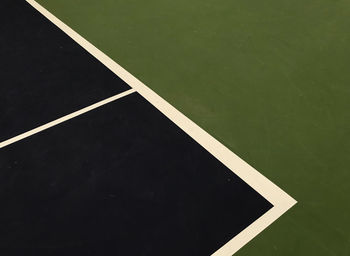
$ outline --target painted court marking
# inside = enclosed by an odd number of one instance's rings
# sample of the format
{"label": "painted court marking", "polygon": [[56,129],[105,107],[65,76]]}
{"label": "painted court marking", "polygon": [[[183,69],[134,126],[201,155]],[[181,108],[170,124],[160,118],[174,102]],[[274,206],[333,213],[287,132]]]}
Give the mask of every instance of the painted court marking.
{"label": "painted court marking", "polygon": [[130,89],[124,92],[123,92],[111,97],[79,110],[67,115],[55,120],[43,125],[31,130],[19,135],[0,143],[0,148],[2,148],[6,146],[33,135],[42,131],[50,128],[78,116],[107,104],[135,92],[135,89]]}
{"label": "painted court marking", "polygon": [[66,116],[15,137],[0,144],[0,148],[15,142],[82,114],[134,92],[138,92],[141,95],[179,127],[184,131],[227,167],[275,206],[258,219],[230,241],[213,254],[213,256],[230,256],[236,252],[293,206],[297,202],[277,186],[240,158],[218,141],[180,112],[123,68],[85,39],[61,21],[39,4],[33,0],[27,0],[27,2],[58,27],[119,77],[127,83],[132,89],[114,96]]}

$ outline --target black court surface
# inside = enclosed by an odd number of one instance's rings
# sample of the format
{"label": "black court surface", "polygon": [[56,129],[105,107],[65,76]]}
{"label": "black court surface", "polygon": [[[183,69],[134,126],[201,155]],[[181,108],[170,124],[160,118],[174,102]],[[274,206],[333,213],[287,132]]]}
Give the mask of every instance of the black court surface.
{"label": "black court surface", "polygon": [[36,253],[44,248],[51,253],[62,253],[74,255],[210,255],[267,211],[272,206],[257,193],[173,124],[140,96],[135,93],[9,146],[1,151],[0,201],[2,206],[1,217],[1,247],[13,252],[26,248]]}
{"label": "black court surface", "polygon": [[[0,149],[0,255],[161,255],[178,256],[211,255],[274,206],[270,203],[136,92],[128,95]],[[1,17],[0,60],[2,81],[0,97],[1,106],[0,119],[1,124],[0,137],[2,141],[131,88],[26,3],[21,1],[7,1],[5,5],[9,14]]]}

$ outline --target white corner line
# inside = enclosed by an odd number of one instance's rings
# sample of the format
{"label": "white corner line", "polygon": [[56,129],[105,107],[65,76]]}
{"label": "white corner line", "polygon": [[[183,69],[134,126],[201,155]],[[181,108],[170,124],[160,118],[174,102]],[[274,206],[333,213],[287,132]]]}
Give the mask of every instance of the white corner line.
{"label": "white corner line", "polygon": [[33,0],[27,0],[28,3],[63,31],[92,55],[123,80],[184,131],[215,157],[254,189],[271,203],[273,204],[273,208],[266,213],[226,244],[215,252],[212,256],[231,256],[292,207],[296,202],[295,200],[273,183],[227,148],[166,101],[123,68],[118,64],[60,20],[39,4]]}
{"label": "white corner line", "polygon": [[128,90],[111,97],[98,102],[94,104],[79,110],[55,120],[26,132],[7,140],[0,143],[0,148],[4,147],[31,136],[35,134],[45,130],[62,123],[66,121],[81,115],[109,103],[135,92],[135,89],[130,89]]}

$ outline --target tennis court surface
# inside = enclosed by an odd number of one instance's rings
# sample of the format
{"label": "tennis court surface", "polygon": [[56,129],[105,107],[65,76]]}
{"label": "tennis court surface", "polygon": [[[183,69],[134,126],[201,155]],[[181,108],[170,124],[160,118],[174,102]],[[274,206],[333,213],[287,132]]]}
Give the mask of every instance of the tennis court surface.
{"label": "tennis court surface", "polygon": [[[350,37],[343,33],[341,3],[326,15],[322,13],[327,4],[317,8],[274,1],[273,16],[262,18],[273,11],[255,3],[171,2],[152,1],[148,3],[109,1],[6,0],[3,4],[5,12],[0,18],[1,87],[0,94],[0,254],[5,255],[209,255],[220,256],[249,255],[348,255],[350,248],[347,217],[349,212],[348,196],[349,188],[342,182],[350,176],[346,173],[348,145],[349,111],[342,111],[349,106],[349,90],[343,86],[349,75],[342,73],[343,66],[348,64],[349,50],[344,43]],[[303,14],[307,12],[329,19],[316,24],[338,31],[328,32],[321,41],[316,33],[306,25],[309,21]],[[287,8],[294,12],[299,29],[283,34],[289,25]],[[301,33],[308,33],[321,52],[319,60],[309,47],[307,36],[301,37]],[[308,74],[298,70],[299,66],[308,67]],[[327,84],[337,71],[342,74]],[[325,64],[310,66],[314,60]],[[306,50],[303,54],[297,51],[299,46]],[[326,54],[331,50],[338,58]],[[328,138],[336,129],[338,134]],[[331,171],[337,174],[330,179]],[[287,43],[288,36],[294,39]]]}

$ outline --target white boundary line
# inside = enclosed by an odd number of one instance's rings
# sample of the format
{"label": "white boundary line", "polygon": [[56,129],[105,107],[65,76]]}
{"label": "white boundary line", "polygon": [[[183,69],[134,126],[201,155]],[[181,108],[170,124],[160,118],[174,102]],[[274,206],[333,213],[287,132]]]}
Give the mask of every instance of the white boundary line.
{"label": "white boundary line", "polygon": [[84,108],[67,115],[55,120],[43,125],[31,130],[19,135],[7,140],[0,143],[0,148],[2,148],[6,146],[33,135],[47,129],[57,125],[71,119],[90,111],[97,108],[128,95],[135,92],[135,89],[130,89],[128,90],[111,97]]}
{"label": "white boundary line", "polygon": [[[231,256],[272,223],[293,206],[296,202],[295,200],[273,183],[223,145],[184,115],[127,71],[85,39],[61,21],[39,4],[33,0],[25,0],[43,15],[57,26],[113,72],[123,80],[184,131],[214,156],[248,184],[274,205],[274,207],[213,254],[212,256]],[[22,139],[19,135],[17,140]]]}

